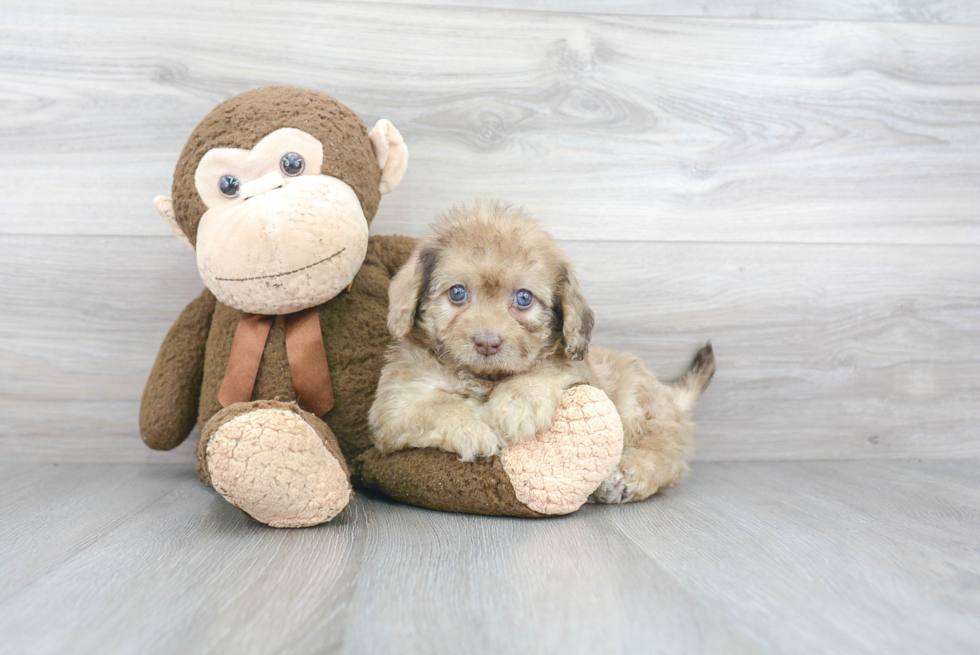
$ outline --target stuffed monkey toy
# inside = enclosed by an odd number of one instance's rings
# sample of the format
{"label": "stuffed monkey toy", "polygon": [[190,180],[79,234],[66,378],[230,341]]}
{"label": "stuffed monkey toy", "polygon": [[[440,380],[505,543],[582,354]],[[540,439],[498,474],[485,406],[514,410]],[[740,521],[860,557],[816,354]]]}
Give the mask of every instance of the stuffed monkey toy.
{"label": "stuffed monkey toy", "polygon": [[[171,198],[156,197],[157,211],[178,238],[195,252],[205,291],[185,308],[164,339],[142,396],[140,434],[149,448],[174,449],[200,424],[197,473],[226,500],[257,521],[276,527],[302,527],[328,522],[346,508],[353,494],[351,477],[404,502],[451,511],[530,516],[564,513],[578,508],[615,465],[622,440],[622,427],[609,399],[573,389],[562,409],[568,414],[561,427],[505,456],[464,463],[451,454],[426,448],[382,456],[372,450],[367,417],[390,339],[386,326],[389,281],[411,254],[416,240],[397,236],[368,236],[381,196],[397,187],[407,167],[408,149],[392,123],[381,119],[370,131],[350,109],[323,93],[279,85],[248,91],[219,104],[191,133],[175,168]],[[610,435],[598,459],[575,444],[584,429]]]}

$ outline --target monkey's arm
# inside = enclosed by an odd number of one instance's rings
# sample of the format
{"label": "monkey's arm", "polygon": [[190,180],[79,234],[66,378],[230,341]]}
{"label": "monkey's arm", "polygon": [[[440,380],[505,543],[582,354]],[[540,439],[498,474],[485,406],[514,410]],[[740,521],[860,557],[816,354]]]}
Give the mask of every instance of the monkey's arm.
{"label": "monkey's arm", "polygon": [[185,308],[164,339],[144,390],[140,409],[140,430],[142,438],[149,447],[158,450],[170,450],[184,441],[196,423],[203,374],[205,346],[216,302],[214,295],[207,289]]}
{"label": "monkey's arm", "polygon": [[376,235],[370,237],[366,259],[377,262],[387,270],[389,277],[393,277],[410,256],[417,242],[415,238],[397,235]]}

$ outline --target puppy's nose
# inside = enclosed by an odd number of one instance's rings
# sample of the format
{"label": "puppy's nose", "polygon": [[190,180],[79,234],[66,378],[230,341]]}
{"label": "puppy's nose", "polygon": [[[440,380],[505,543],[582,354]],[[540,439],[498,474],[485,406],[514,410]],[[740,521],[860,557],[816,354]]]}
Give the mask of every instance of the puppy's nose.
{"label": "puppy's nose", "polygon": [[502,343],[502,339],[499,335],[484,333],[480,333],[474,337],[474,344],[478,353],[485,356],[489,356],[498,352]]}

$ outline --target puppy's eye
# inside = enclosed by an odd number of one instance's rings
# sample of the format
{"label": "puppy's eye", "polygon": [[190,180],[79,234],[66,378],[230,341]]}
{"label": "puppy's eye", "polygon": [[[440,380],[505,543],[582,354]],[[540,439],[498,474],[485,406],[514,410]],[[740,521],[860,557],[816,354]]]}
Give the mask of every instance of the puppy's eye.
{"label": "puppy's eye", "polygon": [[529,307],[533,301],[533,296],[531,292],[525,289],[520,289],[515,295],[515,303],[518,307],[525,308]]}
{"label": "puppy's eye", "polygon": [[449,297],[452,302],[456,303],[460,303],[467,299],[467,292],[465,288],[461,285],[456,285],[449,290]]}
{"label": "puppy's eye", "polygon": [[219,179],[219,190],[225,197],[234,198],[238,196],[240,192],[240,183],[238,179],[232,175],[225,175]]}
{"label": "puppy's eye", "polygon": [[290,152],[283,156],[280,163],[280,168],[284,174],[291,177],[300,175],[306,167],[302,156],[294,152]]}

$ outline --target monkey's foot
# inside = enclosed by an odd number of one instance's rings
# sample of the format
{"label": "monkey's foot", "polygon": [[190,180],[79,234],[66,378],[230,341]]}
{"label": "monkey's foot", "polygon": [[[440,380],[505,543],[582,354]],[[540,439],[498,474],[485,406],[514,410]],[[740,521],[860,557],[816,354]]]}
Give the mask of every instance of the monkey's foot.
{"label": "monkey's foot", "polygon": [[339,449],[329,449],[326,444],[335,438],[323,422],[290,404],[268,402],[232,405],[215,416],[205,428],[207,474],[215,490],[233,505],[256,520],[274,527],[307,527],[330,521],[348,505],[352,491],[345,465],[339,459]]}
{"label": "monkey's foot", "polygon": [[619,462],[623,448],[623,427],[619,416],[611,400],[599,389],[589,386],[577,386],[566,391],[561,400],[555,421],[549,429],[540,431],[533,439],[506,447],[499,456],[519,501],[535,512],[552,515],[569,513],[579,509],[610,474]]}

